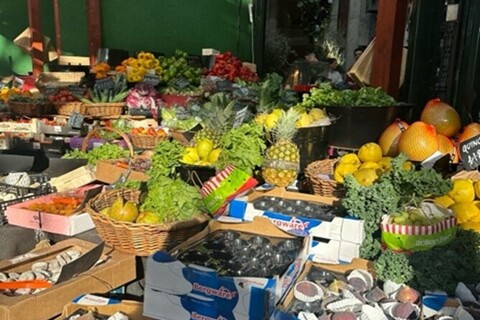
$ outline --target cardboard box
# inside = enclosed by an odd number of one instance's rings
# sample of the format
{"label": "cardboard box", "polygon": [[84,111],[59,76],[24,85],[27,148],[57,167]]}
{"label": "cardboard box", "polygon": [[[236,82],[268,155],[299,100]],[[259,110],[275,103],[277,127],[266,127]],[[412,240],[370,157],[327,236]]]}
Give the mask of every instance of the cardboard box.
{"label": "cardboard box", "polygon": [[[0,320],[17,320],[21,319],[36,320],[50,319],[62,313],[62,308],[76,297],[91,292],[105,293],[136,279],[135,256],[125,254],[105,246],[103,254],[109,258],[104,262],[84,272],[69,280],[55,285],[36,294],[17,296],[12,297],[0,294]],[[63,251],[72,248],[76,248],[83,252],[93,249],[96,245],[92,243],[78,239],[68,239],[50,247],[9,260],[0,261],[0,272],[22,272],[30,269],[34,262],[50,260]]]}
{"label": "cardboard box", "polygon": [[246,196],[238,198],[230,202],[229,209],[229,217],[243,221],[250,221],[257,216],[263,216],[268,218],[276,225],[283,230],[288,232],[302,235],[309,234],[315,238],[319,238],[319,241],[314,241],[312,249],[310,253],[322,256],[324,260],[332,263],[349,262],[354,258],[359,257],[359,249],[364,237],[364,222],[355,218],[347,216],[343,217],[334,217],[331,221],[327,221],[313,218],[308,218],[300,216],[292,216],[277,212],[267,211],[255,209],[252,202],[263,197],[275,197],[284,199],[301,200],[313,203],[336,206],[338,198],[331,198],[308,194],[287,191],[282,188],[277,188],[266,192],[261,192],[255,191]]}
{"label": "cardboard box", "polygon": [[[33,211],[26,208],[31,204],[36,203],[47,203],[52,201],[52,198],[56,196],[56,194],[51,194],[40,197],[34,199],[8,206],[5,213],[9,224],[16,225],[27,228],[36,230],[39,229],[48,232],[70,236],[78,234],[86,231],[95,228],[95,225],[89,214],[85,212],[79,212],[68,216],[43,212]],[[88,188],[84,188],[82,189],[78,189],[77,194],[83,194]]]}
{"label": "cardboard box", "polygon": [[78,168],[60,176],[51,179],[50,184],[59,192],[67,191],[73,189],[84,186],[95,181],[96,179],[95,173],[93,171],[90,166],[86,165]]}
{"label": "cardboard box", "polygon": [[353,259],[351,263],[347,264],[325,264],[308,261],[305,263],[303,271],[299,275],[289,291],[282,299],[278,305],[271,318],[271,320],[298,320],[298,318],[286,312],[285,312],[295,298],[294,296],[293,287],[296,283],[303,280],[310,271],[312,267],[317,267],[334,273],[341,274],[345,274],[355,269],[362,269],[367,270],[374,275],[373,262],[363,259]]}
{"label": "cardboard box", "polygon": [[291,264],[283,275],[272,278],[252,277],[228,277],[218,275],[216,271],[205,267],[191,265],[187,266],[173,257],[178,252],[194,245],[212,233],[219,230],[230,230],[271,237],[291,239],[296,237],[281,230],[274,225],[266,218],[258,217],[252,222],[246,223],[223,223],[216,220],[211,221],[207,228],[181,245],[173,249],[170,255],[165,252],[158,252],[147,259],[146,284],[144,299],[144,315],[159,319],[199,319],[203,317],[226,319],[264,319],[270,315],[275,305],[290,286],[301,270],[306,257],[306,252],[311,239],[307,237],[303,239],[303,245],[295,261]]}
{"label": "cardboard box", "polygon": [[28,123],[14,122],[0,122],[0,132],[25,133],[38,133],[40,132],[40,128],[39,121],[35,119],[32,119],[32,121]]}
{"label": "cardboard box", "polygon": [[[126,173],[128,170],[124,168],[114,165],[116,164],[111,162],[105,161],[98,161],[96,169],[96,180],[106,183],[110,184],[117,181],[121,175]],[[127,179],[128,180],[148,181],[149,177],[145,173],[137,171],[132,170]]]}
{"label": "cardboard box", "polygon": [[91,305],[74,303],[72,302],[64,306],[62,314],[60,317],[56,318],[58,320],[62,320],[66,318],[73,313],[80,309],[89,310],[93,310],[103,315],[111,316],[117,312],[121,312],[128,316],[131,320],[148,320],[152,318],[142,316],[143,310],[143,303],[135,301],[127,300],[123,300],[119,302],[111,304],[103,305]]}

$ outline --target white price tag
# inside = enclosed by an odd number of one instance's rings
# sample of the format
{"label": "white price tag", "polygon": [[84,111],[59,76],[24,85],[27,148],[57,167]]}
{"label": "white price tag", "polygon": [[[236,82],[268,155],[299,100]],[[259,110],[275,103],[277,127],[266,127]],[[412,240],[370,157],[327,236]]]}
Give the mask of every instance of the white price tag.
{"label": "white price tag", "polygon": [[58,133],[62,132],[62,127],[60,126],[54,126],[54,130],[57,134]]}

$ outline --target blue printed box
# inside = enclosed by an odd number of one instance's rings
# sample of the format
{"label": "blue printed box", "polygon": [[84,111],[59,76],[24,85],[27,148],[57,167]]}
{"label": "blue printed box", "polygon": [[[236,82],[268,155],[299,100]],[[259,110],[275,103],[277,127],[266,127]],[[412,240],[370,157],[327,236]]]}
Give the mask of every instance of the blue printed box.
{"label": "blue printed box", "polygon": [[269,218],[275,225],[289,233],[304,235],[308,234],[314,237],[331,240],[344,241],[357,244],[361,244],[364,238],[363,221],[349,216],[336,216],[330,215],[328,219],[305,217],[300,214],[296,215],[288,215],[280,212],[257,209],[254,206],[253,202],[265,197],[266,198],[284,199],[307,202],[313,204],[319,204],[329,206],[334,206],[336,199],[301,193],[287,191],[283,189],[274,189],[267,192],[254,192],[246,196],[235,199],[229,204],[229,217],[243,221],[250,221],[257,216],[263,216]]}
{"label": "blue printed box", "polygon": [[[146,286],[144,298],[144,315],[157,319],[174,320],[187,319],[267,319],[273,311],[276,304],[294,281],[302,269],[307,256],[307,250],[310,246],[311,237],[300,239],[279,229],[266,218],[258,217],[251,222],[243,223],[223,223],[217,220],[211,221],[207,228],[183,244],[172,250],[170,254],[162,251],[156,253],[148,258],[146,272]],[[202,266],[185,264],[175,258],[179,252],[200,242],[211,234],[220,230],[226,230],[249,233],[266,237],[289,239],[298,239],[302,244],[295,259],[280,276],[270,277],[222,276],[215,270]]]}

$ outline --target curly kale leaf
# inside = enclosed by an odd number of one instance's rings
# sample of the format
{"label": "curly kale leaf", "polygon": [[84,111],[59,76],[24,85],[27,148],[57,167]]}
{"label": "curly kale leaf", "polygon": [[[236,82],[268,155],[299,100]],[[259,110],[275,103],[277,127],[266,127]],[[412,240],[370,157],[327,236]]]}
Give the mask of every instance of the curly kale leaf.
{"label": "curly kale leaf", "polygon": [[454,292],[458,282],[471,283],[476,283],[480,277],[480,234],[472,231],[462,230],[458,230],[456,238],[449,243],[443,246],[435,247],[426,251],[415,252],[409,257],[410,263],[415,271],[415,276],[411,282],[411,285],[420,290],[443,290],[450,294]]}
{"label": "curly kale leaf", "polygon": [[409,259],[407,255],[402,253],[396,253],[390,250],[384,250],[378,258],[374,263],[377,278],[384,281],[389,280],[393,281],[399,284],[406,283],[412,280],[414,276],[414,269],[410,264]]}
{"label": "curly kale leaf", "polygon": [[342,200],[342,204],[352,216],[353,216],[363,219],[365,224],[365,234],[371,234],[377,231],[383,215],[396,211],[398,207],[399,197],[393,185],[387,180],[382,181],[368,186],[361,186],[352,175],[348,175],[345,179],[346,195]]}
{"label": "curly kale leaf", "polygon": [[360,248],[360,257],[364,259],[370,260],[374,260],[381,252],[381,244],[379,240],[373,235],[371,234],[367,234],[364,239]]}
{"label": "curly kale leaf", "polygon": [[408,158],[403,154],[401,154],[392,160],[392,169],[381,177],[380,181],[388,180],[394,186],[395,190],[400,197],[400,201],[399,206],[405,205],[412,201],[419,203],[424,199],[428,197],[434,197],[446,194],[452,187],[452,182],[448,179],[444,179],[439,173],[432,169],[423,168],[419,170],[406,170],[402,167]]}

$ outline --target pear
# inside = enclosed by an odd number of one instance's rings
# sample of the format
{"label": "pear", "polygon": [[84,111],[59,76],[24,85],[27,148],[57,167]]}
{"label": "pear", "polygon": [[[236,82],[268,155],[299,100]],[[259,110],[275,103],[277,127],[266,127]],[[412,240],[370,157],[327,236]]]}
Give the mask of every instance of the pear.
{"label": "pear", "polygon": [[156,224],[158,224],[162,222],[159,215],[155,213],[147,211],[144,211],[139,214],[136,220],[136,223]]}
{"label": "pear", "polygon": [[[138,209],[136,203],[129,201],[128,201],[123,204],[123,199],[119,196],[120,201],[116,200],[112,205],[111,209],[110,210],[110,217],[116,220],[120,221],[131,222],[135,222],[138,216]],[[123,205],[120,207],[121,203]]]}

